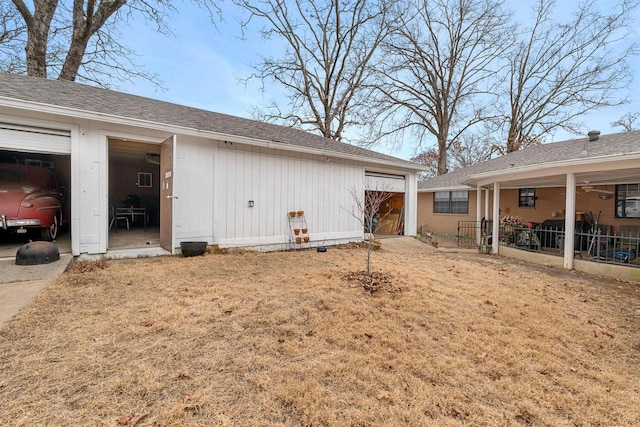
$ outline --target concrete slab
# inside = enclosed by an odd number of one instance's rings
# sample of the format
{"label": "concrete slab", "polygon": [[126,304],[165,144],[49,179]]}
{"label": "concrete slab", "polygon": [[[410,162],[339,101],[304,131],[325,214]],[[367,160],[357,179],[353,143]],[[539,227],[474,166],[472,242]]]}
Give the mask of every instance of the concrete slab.
{"label": "concrete slab", "polygon": [[15,265],[15,259],[0,261],[0,329],[17,313],[25,306],[53,279],[64,272],[73,257],[69,254],[61,254],[59,260],[49,264],[25,266]]}

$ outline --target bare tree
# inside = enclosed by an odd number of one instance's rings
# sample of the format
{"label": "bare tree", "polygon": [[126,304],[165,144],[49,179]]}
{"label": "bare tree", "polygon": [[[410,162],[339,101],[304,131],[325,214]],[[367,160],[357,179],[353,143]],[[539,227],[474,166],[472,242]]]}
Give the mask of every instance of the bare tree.
{"label": "bare tree", "polygon": [[625,114],[617,120],[611,123],[612,126],[617,127],[621,127],[625,131],[631,131],[636,130],[635,124],[640,117],[640,111],[632,113],[627,113]]}
{"label": "bare tree", "polygon": [[19,13],[9,4],[8,0],[0,0],[0,72],[7,73],[19,73],[24,72],[25,67],[21,57],[20,45],[23,40],[26,29],[21,23]]}
{"label": "bare tree", "polygon": [[508,27],[509,17],[503,10],[503,0],[415,0],[406,8],[415,12],[404,18],[402,23],[390,38],[383,43],[384,57],[383,74],[376,87],[378,95],[376,109],[379,113],[379,127],[376,131],[379,137],[402,136],[407,132],[416,138],[420,146],[430,137],[435,137],[437,143],[438,165],[438,174],[447,173],[447,153],[452,143],[477,124],[486,119],[488,114],[483,97],[492,92],[491,83],[499,65],[495,61],[509,45],[510,31]]}
{"label": "bare tree", "polygon": [[286,93],[287,102],[275,102],[268,108],[254,112],[256,118],[267,121],[280,121],[292,126],[316,131],[325,137],[341,141],[346,127],[361,125],[371,118],[362,89],[371,76],[374,67],[370,67],[380,44],[389,33],[394,0],[360,0],[350,1],[328,0],[233,0],[248,12],[250,17],[242,23],[247,27],[255,18],[265,23],[260,33],[265,40],[275,38],[283,42],[286,50],[281,57],[262,56],[260,63],[254,66],[255,74],[249,78],[258,78],[263,82],[274,81],[283,87]]}
{"label": "bare tree", "polygon": [[[61,0],[33,0],[31,9],[23,0],[11,0],[14,9],[9,9],[8,0],[0,0],[10,12],[18,12],[23,23],[17,30],[26,29],[26,38],[17,38],[7,45],[15,49],[19,44],[24,48],[27,75],[46,78],[56,74],[58,79],[74,81],[78,78],[103,86],[108,86],[112,80],[123,80],[140,77],[158,84],[157,77],[134,63],[135,52],[120,41],[119,26],[135,15],[141,15],[147,23],[152,23],[160,33],[171,34],[167,18],[177,10],[174,2],[170,0]],[[212,0],[191,0],[196,4],[207,8],[212,17],[216,7]]]}
{"label": "bare tree", "polygon": [[616,5],[607,5],[607,13],[601,13],[593,0],[581,2],[569,20],[561,21],[553,0],[538,0],[532,27],[523,29],[519,40],[508,53],[508,86],[505,98],[509,100],[507,107],[501,114],[507,135],[506,146],[501,147],[501,154],[513,152],[539,142],[543,135],[557,128],[576,133],[581,133],[581,124],[576,120],[583,114],[600,108],[620,105],[626,102],[625,97],[618,95],[630,85],[631,77],[626,60],[637,51],[635,43],[628,41],[631,34],[630,21],[631,13],[638,8],[637,0],[622,0]]}
{"label": "bare tree", "polygon": [[490,159],[493,153],[492,151],[495,144],[495,140],[488,136],[473,134],[462,135],[460,139],[452,143],[450,149],[450,163],[453,170],[462,169]]}
{"label": "bare tree", "polygon": [[[488,160],[492,157],[495,141],[488,136],[483,136],[475,134],[462,135],[460,139],[451,143],[448,150],[448,161],[447,170],[448,172],[468,167]],[[418,154],[409,160],[413,162],[427,166],[430,170],[418,172],[418,176],[419,180],[424,180],[438,176],[439,154],[435,149],[431,148]]]}
{"label": "bare tree", "polygon": [[[366,272],[367,276],[371,276],[371,250],[372,236],[374,231],[374,219],[379,212],[383,203],[393,197],[394,193],[385,189],[364,190],[364,196],[353,187],[348,190],[354,203],[350,211],[353,217],[359,221],[368,235],[367,243],[367,263]],[[380,216],[379,221],[385,217],[388,212]]]}
{"label": "bare tree", "polygon": [[420,152],[409,160],[413,162],[428,167],[428,171],[422,171],[418,172],[418,179],[422,181],[431,178],[438,176],[438,172],[439,154],[434,148],[430,148],[430,149]]}

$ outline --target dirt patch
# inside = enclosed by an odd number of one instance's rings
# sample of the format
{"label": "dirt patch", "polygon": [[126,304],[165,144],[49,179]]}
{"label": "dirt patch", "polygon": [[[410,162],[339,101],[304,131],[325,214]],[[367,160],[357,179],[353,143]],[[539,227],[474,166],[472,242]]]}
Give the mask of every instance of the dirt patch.
{"label": "dirt patch", "polygon": [[365,268],[366,248],[274,253],[219,253],[190,258],[172,257],[109,261],[105,268],[71,268],[0,332],[0,425],[119,425],[159,426],[170,425],[207,426],[257,425],[264,426],[387,426],[640,425],[640,341],[638,334],[640,299],[637,284],[603,280],[593,276],[568,274],[493,257],[461,252],[387,252],[384,247],[371,255],[375,274],[387,281],[379,292],[368,292],[353,274]]}

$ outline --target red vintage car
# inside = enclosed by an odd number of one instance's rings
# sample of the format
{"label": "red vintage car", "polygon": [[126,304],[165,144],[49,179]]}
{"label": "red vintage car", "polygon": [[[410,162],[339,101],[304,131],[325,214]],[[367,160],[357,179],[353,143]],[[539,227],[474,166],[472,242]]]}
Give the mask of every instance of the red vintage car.
{"label": "red vintage car", "polygon": [[61,227],[63,205],[61,192],[52,170],[42,167],[0,163],[0,229],[26,234],[29,229],[39,229],[41,238],[45,240],[54,240],[57,236],[60,225]]}

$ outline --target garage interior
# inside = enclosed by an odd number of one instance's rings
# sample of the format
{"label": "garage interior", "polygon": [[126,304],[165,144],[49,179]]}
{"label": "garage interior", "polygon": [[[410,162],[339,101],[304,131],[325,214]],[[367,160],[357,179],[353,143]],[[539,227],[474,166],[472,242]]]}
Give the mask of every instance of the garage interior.
{"label": "garage interior", "polygon": [[[0,150],[0,163],[20,164],[48,168],[53,170],[61,192],[63,202],[62,223],[59,228],[58,235],[55,242],[59,249],[60,253],[71,253],[70,215],[71,211],[71,159],[69,155],[53,154],[5,150]],[[18,233],[14,231],[0,229],[0,258],[14,257],[19,247],[31,241],[41,240],[40,230],[29,230],[25,233]]]}
{"label": "garage interior", "polygon": [[374,235],[379,236],[391,236],[404,234],[404,193],[394,193],[392,197],[384,202],[382,204],[376,214],[377,221],[374,222],[375,226]]}
{"label": "garage interior", "polygon": [[108,250],[132,249],[144,247],[159,246],[160,214],[160,145],[137,142],[114,138],[109,138],[108,142],[109,160],[109,180],[108,191],[109,229]]}

